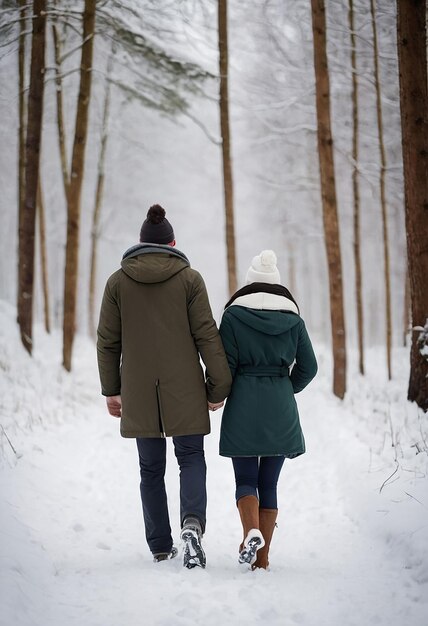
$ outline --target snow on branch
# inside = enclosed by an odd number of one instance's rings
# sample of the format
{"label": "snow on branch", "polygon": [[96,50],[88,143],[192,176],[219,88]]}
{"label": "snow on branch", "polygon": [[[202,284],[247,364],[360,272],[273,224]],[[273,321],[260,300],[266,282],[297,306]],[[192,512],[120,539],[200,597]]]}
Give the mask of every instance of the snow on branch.
{"label": "snow on branch", "polygon": [[61,56],[60,61],[62,63],[68,58],[78,51],[94,36],[93,34],[89,34],[85,39],[73,48],[66,52]]}
{"label": "snow on branch", "polygon": [[262,145],[276,140],[281,136],[286,136],[292,134],[301,132],[316,133],[317,129],[316,125],[300,124],[294,125],[296,126],[285,128],[272,128],[272,135],[267,135],[255,141],[258,145]]}
{"label": "snow on branch", "polygon": [[192,114],[187,111],[183,111],[182,113],[187,117],[201,129],[204,133],[207,138],[214,144],[218,146],[222,145],[221,144],[221,138],[219,137],[214,137],[202,122]]}
{"label": "snow on branch", "polygon": [[419,326],[413,327],[413,331],[421,332],[418,337],[417,342],[419,349],[419,351],[424,360],[428,361],[428,319],[427,317],[424,327]]}

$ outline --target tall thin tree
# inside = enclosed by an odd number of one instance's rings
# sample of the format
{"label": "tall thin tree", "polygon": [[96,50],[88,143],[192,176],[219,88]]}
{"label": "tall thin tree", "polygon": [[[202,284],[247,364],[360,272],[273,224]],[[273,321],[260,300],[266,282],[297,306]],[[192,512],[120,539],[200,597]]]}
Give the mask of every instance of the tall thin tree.
{"label": "tall thin tree", "polygon": [[65,267],[64,292],[63,352],[63,364],[66,371],[71,371],[72,350],[75,332],[78,260],[80,221],[80,201],[84,170],[85,151],[88,127],[88,119],[91,90],[95,21],[96,0],[85,0],[83,19],[83,39],[81,57],[80,82],[76,116],[75,130],[68,197],[66,258]]}
{"label": "tall thin tree", "polygon": [[342,271],[339,228],[336,195],[333,150],[333,142],[331,130],[330,107],[330,90],[327,53],[326,20],[324,0],[311,0],[316,97],[317,125],[319,159],[324,229],[328,267],[333,358],[334,362],[333,381],[333,391],[336,396],[343,398],[346,391],[346,343],[343,298]]}
{"label": "tall thin tree", "polygon": [[384,140],[380,74],[379,69],[379,56],[376,17],[375,0],[370,0],[370,6],[373,40],[373,54],[374,78],[376,93],[376,104],[377,118],[378,138],[380,157],[380,181],[379,179],[383,237],[384,267],[385,295],[386,344],[388,378],[391,379],[392,375],[391,348],[392,350],[392,324],[391,301],[390,270],[390,260],[388,230],[388,219],[385,186],[386,164],[386,154]]}
{"label": "tall thin tree", "polygon": [[[18,141],[18,226],[19,224],[18,236],[23,227],[24,206],[25,198],[25,118],[26,110],[25,87],[25,35],[27,11],[26,4],[26,0],[20,0],[19,4],[20,8],[20,28],[18,52],[18,70],[19,92],[19,118]],[[18,291],[18,301],[19,299],[19,289]]]}
{"label": "tall thin tree", "polygon": [[58,30],[58,26],[52,22],[52,37],[54,45],[55,70],[56,96],[56,105],[59,149],[64,190],[65,197],[68,203],[69,186],[70,186],[68,162],[67,157],[67,145],[64,118],[63,85],[62,86],[61,39]]}
{"label": "tall thin tree", "polygon": [[96,335],[95,306],[96,278],[97,266],[97,247],[99,236],[99,227],[104,189],[105,171],[105,160],[107,148],[108,128],[111,93],[111,75],[112,73],[115,50],[113,47],[107,63],[106,78],[106,82],[102,120],[101,133],[101,141],[96,190],[94,207],[92,219],[90,266],[89,299],[89,332],[94,339]]}
{"label": "tall thin tree", "polygon": [[51,326],[50,319],[49,289],[48,278],[48,265],[47,256],[46,233],[46,227],[45,206],[41,178],[39,175],[37,194],[37,212],[39,228],[39,236],[41,271],[41,276],[43,296],[44,312],[45,329],[47,333],[50,333]]}
{"label": "tall thin tree", "polygon": [[235,242],[234,215],[233,188],[230,133],[229,112],[228,63],[228,33],[227,0],[218,0],[218,34],[219,56],[220,91],[220,120],[222,144],[222,155],[225,213],[228,280],[229,293],[232,294],[237,290],[237,276]]}
{"label": "tall thin tree", "polygon": [[406,267],[405,278],[404,295],[403,318],[403,346],[406,347],[407,343],[407,339],[410,327],[410,311],[411,307],[410,290],[410,281],[407,266]]}
{"label": "tall thin tree", "polygon": [[24,204],[19,224],[18,281],[18,322],[20,327],[21,339],[26,350],[31,354],[32,350],[33,294],[34,284],[34,267],[35,225],[39,171],[43,105],[45,57],[46,5],[46,0],[33,0],[33,18],[30,77],[30,82],[28,98],[28,112],[25,154],[25,187]]}
{"label": "tall thin tree", "polygon": [[[410,283],[412,328],[425,326],[428,315],[428,291],[427,287],[428,265],[428,230],[427,226],[428,206],[428,106],[426,27],[426,0],[397,0],[397,36],[399,68],[403,163],[404,169],[406,224],[408,265]],[[423,410],[428,411],[428,361],[421,353],[421,346],[418,341],[420,333],[414,330],[412,334],[410,362],[410,375],[408,391],[408,399],[416,402]]]}
{"label": "tall thin tree", "polygon": [[364,376],[364,325],[363,308],[362,285],[360,220],[360,199],[358,173],[359,145],[358,139],[359,127],[358,92],[358,81],[356,51],[355,18],[354,1],[349,0],[349,10],[348,14],[351,43],[352,96],[352,117],[353,121],[352,138],[352,151],[353,167],[352,176],[353,198],[354,258],[355,270],[355,288],[357,320],[357,330],[359,354],[359,371]]}

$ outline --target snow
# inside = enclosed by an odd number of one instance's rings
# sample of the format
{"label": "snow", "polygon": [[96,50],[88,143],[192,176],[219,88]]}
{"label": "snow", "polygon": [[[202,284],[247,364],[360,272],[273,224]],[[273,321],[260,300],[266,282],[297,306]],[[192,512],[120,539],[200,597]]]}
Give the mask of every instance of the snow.
{"label": "snow", "polygon": [[[34,357],[30,358],[20,345],[13,307],[0,301],[1,435],[0,484],[2,494],[1,521],[1,626],[126,626],[133,624],[176,626],[232,624],[380,626],[425,626],[428,622],[428,553],[427,448],[426,417],[405,400],[408,371],[408,350],[400,349],[393,355],[397,371],[393,381],[386,382],[383,350],[372,348],[368,355],[368,372],[364,379],[351,371],[347,397],[343,403],[330,394],[330,358],[323,346],[316,346],[321,372],[313,384],[298,397],[308,453],[285,464],[279,487],[279,518],[272,545],[270,571],[250,571],[237,565],[237,547],[241,539],[230,460],[217,456],[220,411],[212,415],[213,433],[205,439],[208,470],[208,521],[204,544],[207,555],[207,570],[184,570],[179,558],[154,565],[145,543],[140,507],[138,465],[135,441],[120,438],[118,421],[108,415],[99,391],[94,345],[82,335],[76,339],[74,371],[68,375],[61,367],[61,336],[57,331],[51,336],[36,328]],[[172,527],[177,541],[179,531],[178,474],[175,458],[169,445],[167,479]]]}

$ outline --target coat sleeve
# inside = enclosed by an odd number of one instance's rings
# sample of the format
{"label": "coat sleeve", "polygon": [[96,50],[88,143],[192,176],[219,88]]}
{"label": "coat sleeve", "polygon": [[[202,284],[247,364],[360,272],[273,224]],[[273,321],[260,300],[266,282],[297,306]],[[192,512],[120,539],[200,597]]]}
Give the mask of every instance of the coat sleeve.
{"label": "coat sleeve", "polygon": [[238,356],[238,348],[230,319],[230,317],[226,311],[223,316],[220,326],[220,335],[222,340],[232,377],[233,379],[235,376],[236,370],[239,361]]}
{"label": "coat sleeve", "polygon": [[294,392],[297,393],[303,390],[316,375],[318,368],[316,359],[309,336],[304,323],[302,319],[300,327],[296,355],[296,360],[290,376]]}
{"label": "coat sleeve", "polygon": [[206,388],[208,401],[215,403],[223,401],[228,396],[231,386],[231,376],[224,350],[215,321],[214,321],[204,281],[198,272],[195,272],[195,277],[193,281],[188,302],[188,313],[190,328],[196,347],[206,367]]}
{"label": "coat sleeve", "polygon": [[97,333],[97,353],[99,374],[101,383],[102,394],[106,396],[120,395],[121,387],[120,367],[122,347],[121,334],[121,315],[117,297],[117,279],[114,274],[107,282],[104,293],[101,307],[99,323]]}

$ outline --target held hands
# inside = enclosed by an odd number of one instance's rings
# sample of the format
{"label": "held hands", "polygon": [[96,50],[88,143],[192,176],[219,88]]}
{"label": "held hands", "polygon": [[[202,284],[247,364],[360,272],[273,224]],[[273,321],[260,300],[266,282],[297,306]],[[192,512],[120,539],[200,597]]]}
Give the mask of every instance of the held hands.
{"label": "held hands", "polygon": [[121,395],[116,395],[118,396],[114,396],[106,397],[106,400],[108,411],[112,416],[120,418],[121,416],[121,405],[122,407],[121,399]]}
{"label": "held hands", "polygon": [[[111,416],[121,418],[121,408],[122,404],[120,395],[116,396],[106,397],[106,401],[108,410]],[[208,402],[208,407],[210,411],[215,411],[223,406],[225,402],[215,403]]]}
{"label": "held hands", "polygon": [[212,403],[208,401],[208,407],[210,411],[214,411],[220,408],[224,405],[224,402],[216,403]]}

